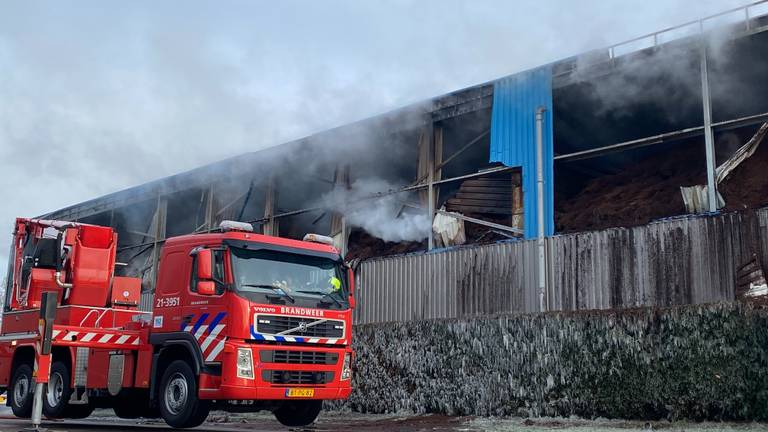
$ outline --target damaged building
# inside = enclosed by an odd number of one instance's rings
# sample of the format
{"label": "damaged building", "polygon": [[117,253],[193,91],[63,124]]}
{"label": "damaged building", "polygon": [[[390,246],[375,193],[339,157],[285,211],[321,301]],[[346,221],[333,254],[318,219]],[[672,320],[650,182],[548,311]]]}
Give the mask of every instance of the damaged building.
{"label": "damaged building", "polygon": [[[143,276],[146,290],[152,286],[161,243],[171,236],[215,230],[222,220],[248,221],[265,234],[301,239],[308,231],[332,236],[349,261],[361,261],[363,296],[386,295],[386,283],[365,278],[366,260],[377,257],[424,252],[453,246],[489,244],[493,247],[510,248],[531,244],[530,250],[503,255],[533,275],[537,268],[535,238],[620,227],[626,229],[677,216],[760,209],[768,203],[768,176],[762,171],[768,162],[768,144],[761,144],[768,128],[768,31],[768,4],[759,3],[549,64],[264,150],[246,154],[49,213],[43,217],[112,226],[119,234],[118,261],[128,264],[118,271]],[[529,279],[490,278],[510,289],[529,283],[533,297],[505,310],[536,310],[581,308],[577,300],[556,302],[549,290],[565,284],[555,267],[574,249],[550,244],[546,246],[547,271]],[[453,316],[499,310],[473,304],[472,290],[487,289],[461,279],[453,305],[430,314],[420,302],[406,318]],[[736,267],[751,261],[766,266],[761,247],[740,252]],[[642,306],[647,299],[626,300],[619,302],[587,302],[584,307]],[[666,303],[695,302],[719,298],[682,297]],[[393,319],[370,311],[364,321]],[[423,271],[432,274],[444,263],[425,264]],[[416,254],[418,261],[448,254]],[[436,280],[418,286],[443,286]],[[464,260],[447,265],[469,266]],[[479,248],[472,259],[488,251]],[[404,264],[402,272],[416,271]],[[735,280],[733,269],[725,277]],[[734,288],[721,296],[734,296]]]}

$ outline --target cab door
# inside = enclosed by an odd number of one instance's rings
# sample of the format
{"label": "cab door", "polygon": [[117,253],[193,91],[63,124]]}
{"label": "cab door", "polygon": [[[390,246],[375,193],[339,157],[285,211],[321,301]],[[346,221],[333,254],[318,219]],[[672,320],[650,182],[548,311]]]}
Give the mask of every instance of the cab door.
{"label": "cab door", "polygon": [[179,248],[166,252],[161,258],[153,308],[153,332],[179,332],[182,312],[181,307],[181,297],[187,284],[187,278],[178,276],[189,274],[191,263],[191,259],[185,250]]}
{"label": "cab door", "polygon": [[218,362],[222,353],[226,336],[226,329],[228,320],[225,296],[227,273],[225,269],[225,250],[213,250],[214,263],[212,268],[214,281],[216,288],[215,294],[211,295],[198,293],[198,285],[197,270],[198,258],[196,254],[191,255],[191,265],[185,294],[182,298],[182,330],[191,334],[196,341],[201,350],[203,361],[207,363]]}

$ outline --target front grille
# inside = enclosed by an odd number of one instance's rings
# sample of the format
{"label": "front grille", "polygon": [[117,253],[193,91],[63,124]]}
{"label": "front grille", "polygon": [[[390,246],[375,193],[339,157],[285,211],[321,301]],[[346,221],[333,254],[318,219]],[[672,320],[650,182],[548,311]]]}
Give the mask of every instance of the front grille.
{"label": "front grille", "polygon": [[[287,336],[300,336],[326,338],[339,338],[343,337],[344,331],[344,321],[328,320],[318,324],[310,325],[323,319],[281,316],[267,315],[258,315],[256,324],[258,333],[271,335],[278,334],[295,329],[295,330],[283,334]],[[302,324],[308,326],[302,330],[297,328]]]}
{"label": "front grille", "polygon": [[264,363],[308,364],[312,364],[333,365],[337,364],[339,356],[338,353],[331,353],[316,351],[300,351],[278,350],[262,350],[260,353],[260,360]]}
{"label": "front grille", "polygon": [[267,382],[274,384],[286,385],[303,384],[324,384],[333,381],[334,376],[333,372],[294,371],[270,370],[262,371],[262,379]]}

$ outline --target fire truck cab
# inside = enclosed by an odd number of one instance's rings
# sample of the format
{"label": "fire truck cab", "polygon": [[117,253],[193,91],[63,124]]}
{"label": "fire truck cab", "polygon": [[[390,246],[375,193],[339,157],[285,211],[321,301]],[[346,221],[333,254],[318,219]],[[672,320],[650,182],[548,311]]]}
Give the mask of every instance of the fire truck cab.
{"label": "fire truck cab", "polygon": [[65,222],[17,218],[9,262],[0,341],[0,390],[8,389],[8,403],[17,417],[30,417],[40,338],[38,319],[42,292],[53,292],[59,300],[53,329],[50,372],[43,396],[43,414],[50,418],[83,418],[97,408],[112,408],[122,418],[161,417],[172,427],[195,427],[203,422],[212,408],[234,411],[270,410],[286,426],[303,426],[315,421],[324,400],[347,398],[351,392],[351,311],[354,306],[352,273],[325,237],[310,235],[300,241],[255,234],[249,224],[225,221],[218,232],[168,238],[161,250],[151,312],[140,310],[142,278],[115,275],[117,235],[111,228]]}

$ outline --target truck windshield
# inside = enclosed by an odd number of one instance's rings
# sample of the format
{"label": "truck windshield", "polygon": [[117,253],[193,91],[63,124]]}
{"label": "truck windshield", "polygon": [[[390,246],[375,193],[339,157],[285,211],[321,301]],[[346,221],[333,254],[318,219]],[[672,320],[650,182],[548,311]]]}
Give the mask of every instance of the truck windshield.
{"label": "truck windshield", "polygon": [[348,296],[346,276],[346,271],[341,262],[328,258],[269,250],[250,250],[231,246],[232,264],[235,288],[238,293],[252,301],[264,303],[282,303],[306,307],[332,309],[346,309]]}

